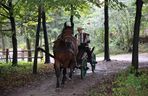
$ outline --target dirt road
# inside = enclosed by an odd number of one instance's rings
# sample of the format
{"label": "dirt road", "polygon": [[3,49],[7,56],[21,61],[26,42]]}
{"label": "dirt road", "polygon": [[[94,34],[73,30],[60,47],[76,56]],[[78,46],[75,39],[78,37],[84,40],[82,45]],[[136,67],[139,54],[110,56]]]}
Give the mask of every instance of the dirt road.
{"label": "dirt road", "polygon": [[[115,73],[127,68],[131,63],[130,61],[131,59],[131,55],[129,54],[127,54],[125,55],[111,56],[112,61],[108,62],[103,61],[102,62],[103,58],[97,58],[98,62],[96,66],[96,69],[94,74],[89,70],[85,79],[80,79],[80,74],[77,74],[80,72],[75,72],[75,73],[72,80],[71,81],[67,81],[65,85],[59,90],[58,91],[55,87],[56,82],[56,78],[54,74],[55,73],[51,73],[46,80],[42,80],[41,82],[37,82],[34,84],[30,85],[17,89],[17,91],[11,93],[7,96],[86,96],[86,91],[87,89],[92,87],[93,86],[104,76],[106,76],[110,74]],[[146,53],[142,54],[140,54],[140,67],[148,67],[148,54]],[[78,69],[77,71],[79,71]]]}
{"label": "dirt road", "polygon": [[[114,55],[110,56],[111,60],[125,61],[127,61],[131,62],[132,60],[132,54],[122,54],[120,55]],[[140,53],[139,56],[139,62],[142,62],[140,63],[144,62],[148,62],[148,53]],[[105,58],[103,57],[99,57],[98,56],[97,61],[101,61]]]}

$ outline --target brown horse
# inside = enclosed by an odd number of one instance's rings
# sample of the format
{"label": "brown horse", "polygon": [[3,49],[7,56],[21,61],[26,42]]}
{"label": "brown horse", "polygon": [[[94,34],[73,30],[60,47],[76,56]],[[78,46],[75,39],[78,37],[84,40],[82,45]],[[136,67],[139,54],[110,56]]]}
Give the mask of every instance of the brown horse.
{"label": "brown horse", "polygon": [[65,23],[65,25],[62,32],[58,37],[58,39],[54,42],[53,51],[55,60],[54,64],[55,72],[57,78],[57,82],[56,86],[57,88],[60,87],[60,76],[61,71],[63,71],[63,76],[62,81],[61,83],[64,84],[66,79],[66,73],[67,75],[66,69],[69,68],[70,70],[69,77],[72,78],[72,74],[74,69],[76,65],[76,58],[78,51],[78,47],[76,38],[72,35],[72,27],[68,26]]}

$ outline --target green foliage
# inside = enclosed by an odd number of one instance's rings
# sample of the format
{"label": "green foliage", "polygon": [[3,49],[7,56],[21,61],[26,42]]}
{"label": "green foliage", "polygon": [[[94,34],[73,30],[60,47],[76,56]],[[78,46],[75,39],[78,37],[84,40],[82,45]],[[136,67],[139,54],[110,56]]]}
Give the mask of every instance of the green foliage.
{"label": "green foliage", "polygon": [[111,10],[110,22],[113,24],[109,27],[111,27],[111,33],[110,37],[111,39],[111,43],[113,43],[113,45],[120,49],[125,50],[123,51],[128,51],[131,47],[132,43],[131,39],[133,35],[133,29],[132,31],[133,27],[134,17],[130,11],[130,9],[126,8],[124,9],[119,11]]}
{"label": "green foliage", "polygon": [[113,89],[113,96],[147,96],[148,92],[148,86],[147,88],[148,84],[148,77],[147,72],[145,73],[141,73],[143,74],[137,77],[133,74],[126,73],[122,73],[119,75],[117,77],[116,81],[114,83],[115,87]]}
{"label": "green foliage", "polygon": [[124,3],[120,2],[118,1],[120,0],[109,0],[109,6],[114,9],[120,10],[125,8],[126,7],[127,7]]}
{"label": "green foliage", "polygon": [[[76,34],[76,29],[79,25],[80,26],[84,27],[86,32],[90,33],[91,37],[90,36],[91,42],[91,46],[95,46],[95,53],[99,53],[104,51],[104,19],[103,6],[101,9],[100,6],[104,4],[104,1],[100,0],[13,0],[14,10],[13,9],[16,22],[17,37],[18,43],[18,47],[20,44],[25,46],[24,37],[29,39],[32,45],[31,48],[34,47],[33,45],[35,41],[35,35],[37,22],[38,10],[38,6],[41,5],[44,7],[46,14],[46,20],[47,28],[49,39],[49,45],[51,50],[52,48],[52,43],[60,33],[63,27],[63,25],[65,21],[69,21],[70,17],[70,15],[74,15],[75,32]],[[132,42],[131,40],[133,35],[133,25],[135,17],[135,0],[123,0],[120,2],[121,0],[108,0],[110,1],[109,6],[111,6],[110,10],[109,11],[109,20],[110,26],[109,24],[110,31],[109,29],[110,47],[111,53],[119,53],[124,51],[129,52],[127,51],[131,48]],[[145,36],[148,23],[147,21],[148,17],[147,12],[148,14],[148,5],[147,0],[144,0],[143,12],[141,26],[141,30],[140,35]],[[0,17],[2,29],[10,29],[10,23],[8,18],[6,18],[10,15],[8,13],[5,9],[0,6],[0,13],[7,16],[5,18],[5,16],[0,15]],[[11,36],[11,31],[6,31],[1,32],[0,30],[0,35],[2,32],[2,36],[12,37]],[[2,4],[3,3],[7,5],[7,0],[2,0]],[[43,32],[41,30],[41,35],[40,41],[42,41]],[[5,43],[7,41],[11,43],[11,41],[7,39],[5,39]],[[95,5],[97,5],[97,9],[96,7]],[[73,7],[70,6],[72,5]]]}
{"label": "green foliage", "polygon": [[143,0],[144,4],[148,4],[148,0]]}
{"label": "green foliage", "polygon": [[97,84],[95,84],[95,86],[91,88],[90,89],[88,92],[89,93],[85,96],[147,96],[148,92],[148,72],[147,68],[143,68],[145,69],[140,69],[140,75],[137,77],[133,74],[130,73],[130,69],[126,70],[128,71],[123,71],[117,74],[111,75],[110,73],[107,77],[106,75],[105,78],[101,78]]}
{"label": "green foliage", "polygon": [[8,74],[14,73],[17,74],[20,72],[23,73],[28,73],[29,72],[30,73],[32,67],[32,63],[30,62],[19,62],[19,65],[14,67],[11,66],[11,63],[5,63],[1,62],[0,64],[0,68],[1,74],[2,77]]}

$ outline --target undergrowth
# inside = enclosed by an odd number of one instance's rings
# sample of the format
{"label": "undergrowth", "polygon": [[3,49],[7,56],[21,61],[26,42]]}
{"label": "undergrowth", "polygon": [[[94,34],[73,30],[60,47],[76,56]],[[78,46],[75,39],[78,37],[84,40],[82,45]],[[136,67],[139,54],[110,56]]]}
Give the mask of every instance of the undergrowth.
{"label": "undergrowth", "polygon": [[132,74],[128,71],[119,73],[119,74],[110,75],[106,77],[103,77],[105,78],[97,83],[95,87],[90,89],[88,93],[88,96],[148,96],[148,69],[146,68],[142,69],[140,69],[140,74],[137,78],[134,74]]}
{"label": "undergrowth", "polygon": [[35,81],[44,79],[48,77],[49,73],[53,71],[53,65],[51,64],[47,64],[39,63],[38,66],[38,74],[32,74],[32,69],[33,63],[29,62],[18,62],[18,66],[12,66],[12,64],[10,63],[6,63],[0,62],[0,90],[1,92],[9,89],[10,90],[14,88],[24,86],[32,82],[36,82]]}
{"label": "undergrowth", "polygon": [[129,73],[129,71],[127,72],[120,73],[117,77],[117,78],[114,83],[113,94],[113,96],[147,96],[148,94],[148,70],[146,69],[141,69],[140,74],[138,77],[133,74]]}

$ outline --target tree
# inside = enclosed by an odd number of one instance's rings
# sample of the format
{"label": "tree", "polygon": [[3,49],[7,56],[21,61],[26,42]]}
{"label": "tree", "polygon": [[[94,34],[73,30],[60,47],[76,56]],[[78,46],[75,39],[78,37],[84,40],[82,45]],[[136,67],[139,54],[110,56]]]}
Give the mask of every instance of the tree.
{"label": "tree", "polygon": [[104,9],[104,19],[105,17],[104,26],[104,31],[105,29],[104,38],[104,60],[109,61],[110,61],[109,50],[109,26],[108,13],[108,7],[109,1],[107,0],[105,0]]}
{"label": "tree", "polygon": [[138,70],[138,64],[139,66],[138,61],[138,52],[139,54],[138,49],[139,35],[140,29],[141,15],[142,10],[143,2],[142,0],[137,0],[136,3],[136,14],[135,18],[134,31],[133,40],[133,44],[132,59],[132,66],[133,66],[135,71],[137,72]]}
{"label": "tree", "polygon": [[[41,10],[42,14],[42,23],[44,34],[45,45],[45,49],[48,53],[49,51],[48,40],[48,36],[46,26],[46,16],[44,7],[42,5],[42,12]],[[50,59],[48,54],[46,52],[45,54],[45,63],[50,63]]]}
{"label": "tree", "polygon": [[110,7],[118,6],[115,8],[120,8],[124,7],[124,4],[123,3],[118,1],[119,0],[104,0],[104,2],[100,2],[102,1],[100,0],[89,0],[90,2],[94,4],[98,7],[102,7],[100,6],[104,3],[104,20],[105,18],[104,25],[104,31],[105,29],[104,38],[104,60],[109,61],[110,61],[110,57],[109,54],[110,56],[109,49],[109,21],[108,16],[109,18],[108,14],[108,10],[109,4],[111,5],[115,5]]}
{"label": "tree", "polygon": [[14,15],[14,11],[13,7],[12,0],[8,0],[8,4],[3,4],[5,3],[0,2],[0,6],[1,6],[6,10],[7,10],[9,15],[8,16],[4,16],[6,17],[10,20],[12,35],[12,39],[13,51],[13,55],[12,66],[17,66],[17,44],[16,31],[16,27]]}
{"label": "tree", "polygon": [[38,23],[37,27],[36,36],[35,49],[34,61],[33,68],[33,74],[36,74],[37,72],[37,63],[38,53],[39,39],[39,35],[41,27],[41,15],[42,13],[41,12],[42,8],[41,10],[41,5],[39,5],[38,10]]}

